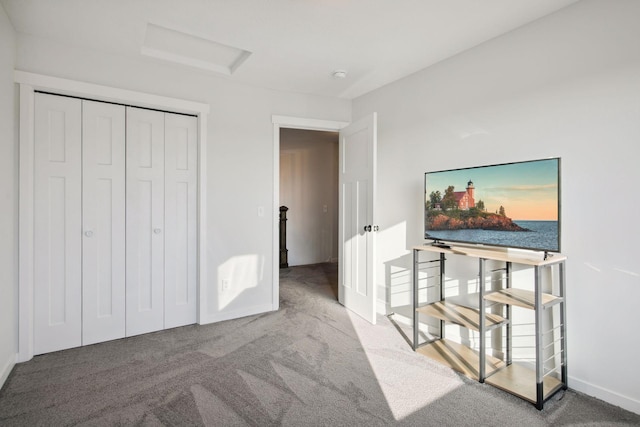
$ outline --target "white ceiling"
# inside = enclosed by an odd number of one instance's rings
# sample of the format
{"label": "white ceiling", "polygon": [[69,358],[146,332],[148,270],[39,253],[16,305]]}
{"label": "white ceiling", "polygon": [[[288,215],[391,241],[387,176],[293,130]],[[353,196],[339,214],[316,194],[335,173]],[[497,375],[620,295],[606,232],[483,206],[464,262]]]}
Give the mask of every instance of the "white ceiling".
{"label": "white ceiling", "polygon": [[[54,39],[61,43],[156,61],[141,54],[147,23],[195,36],[252,53],[233,73],[225,77],[241,83],[280,90],[347,98],[354,98],[563,8],[579,0],[0,0],[17,32]],[[332,78],[331,73],[337,69],[348,70],[348,77],[341,80]],[[219,75],[215,71],[199,71]]]}

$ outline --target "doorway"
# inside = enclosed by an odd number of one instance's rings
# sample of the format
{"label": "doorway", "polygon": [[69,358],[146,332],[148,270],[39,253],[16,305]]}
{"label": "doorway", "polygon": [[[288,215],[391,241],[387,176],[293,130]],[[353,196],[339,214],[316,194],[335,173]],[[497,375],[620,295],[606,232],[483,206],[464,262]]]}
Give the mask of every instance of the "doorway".
{"label": "doorway", "polygon": [[279,135],[279,206],[286,206],[286,221],[282,221],[282,227],[286,227],[286,248],[284,252],[289,268],[280,271],[280,277],[305,275],[316,276],[326,276],[326,281],[334,296],[337,300],[338,223],[338,151],[339,135],[337,131],[324,131],[288,128],[281,128]]}
{"label": "doorway", "polygon": [[338,132],[318,131],[284,128],[280,132],[280,206],[287,206],[287,235],[288,265],[293,266],[307,265],[328,262],[337,262],[338,250]]}
{"label": "doorway", "polygon": [[[279,214],[280,200],[280,130],[284,128],[294,129],[337,132],[346,127],[350,123],[346,122],[306,118],[288,116],[272,115],[273,131],[273,163],[274,169],[273,180],[273,202],[274,212],[277,218]],[[280,262],[279,251],[279,221],[274,221],[272,231],[273,240],[272,279],[272,306],[274,310],[278,310],[280,303],[280,270],[279,266]]]}

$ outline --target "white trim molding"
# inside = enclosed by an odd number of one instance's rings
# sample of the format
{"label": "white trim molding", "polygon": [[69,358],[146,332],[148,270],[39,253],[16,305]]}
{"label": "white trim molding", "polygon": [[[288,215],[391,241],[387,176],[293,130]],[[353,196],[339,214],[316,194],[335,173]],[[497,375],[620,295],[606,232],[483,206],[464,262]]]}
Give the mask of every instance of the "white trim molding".
{"label": "white trim molding", "polygon": [[198,117],[198,240],[198,292],[197,319],[198,323],[206,323],[207,265],[205,260],[207,252],[206,227],[206,163],[207,119],[211,107],[207,104],[82,82],[15,70],[14,81],[20,85],[20,115],[19,228],[19,311],[18,352],[15,362],[23,362],[33,358],[34,251],[34,96],[36,91],[76,97],[194,115]]}
{"label": "white trim molding", "polygon": [[271,302],[266,303],[229,311],[220,312],[216,314],[208,314],[203,320],[202,324],[216,323],[223,321],[237,319],[241,318],[265,313],[273,310]]}
{"label": "white trim molding", "polygon": [[15,365],[16,359],[16,355],[13,355],[13,357],[10,357],[0,365],[0,389],[1,389],[6,381],[12,370]]}
{"label": "white trim molding", "polygon": [[30,86],[37,91],[51,91],[58,94],[87,98],[94,100],[134,105],[138,107],[157,109],[166,109],[174,112],[198,115],[207,115],[210,111],[210,106],[207,104],[151,94],[116,88],[83,82],[15,70],[14,79],[16,83]]}
{"label": "white trim molding", "polygon": [[279,306],[279,206],[280,152],[280,128],[289,128],[322,131],[339,131],[348,125],[349,122],[305,118],[277,115],[272,115],[273,131],[273,220],[272,226],[273,258],[273,269],[272,310],[278,310]]}
{"label": "white trim molding", "polygon": [[33,291],[34,269],[34,135],[34,89],[31,85],[20,84],[20,131],[19,136],[20,142],[19,153],[20,157],[19,184],[19,287],[18,296],[19,300],[18,315],[18,362],[27,361],[33,357],[34,305]]}
{"label": "white trim molding", "polygon": [[570,388],[583,393],[587,395],[592,396],[640,415],[640,401],[613,391],[577,378],[569,375],[568,383]]}

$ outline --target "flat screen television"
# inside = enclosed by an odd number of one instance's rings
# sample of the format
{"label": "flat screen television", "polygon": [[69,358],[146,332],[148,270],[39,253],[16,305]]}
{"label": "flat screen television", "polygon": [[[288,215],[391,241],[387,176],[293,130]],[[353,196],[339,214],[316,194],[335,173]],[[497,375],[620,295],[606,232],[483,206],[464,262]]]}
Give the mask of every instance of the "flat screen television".
{"label": "flat screen television", "polygon": [[545,159],[436,171],[424,173],[425,239],[431,239],[436,244],[445,244],[450,242],[516,248],[548,252],[559,252],[561,239],[560,192],[560,158]]}

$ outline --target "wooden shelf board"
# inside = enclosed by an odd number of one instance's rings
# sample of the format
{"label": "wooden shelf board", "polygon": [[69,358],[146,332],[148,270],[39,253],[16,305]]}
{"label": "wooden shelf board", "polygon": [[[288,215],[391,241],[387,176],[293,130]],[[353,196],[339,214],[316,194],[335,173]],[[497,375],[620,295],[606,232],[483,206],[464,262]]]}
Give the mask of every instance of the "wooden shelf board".
{"label": "wooden shelf board", "polygon": [[510,253],[503,250],[495,249],[451,245],[449,248],[444,248],[427,244],[423,245],[415,246],[412,248],[416,250],[440,253],[463,255],[471,257],[487,259],[535,266],[539,266],[555,264],[566,260],[566,256],[558,253],[551,254],[547,259],[543,259],[543,253],[533,251],[525,253]]}
{"label": "wooden shelf board", "polygon": [[[534,371],[521,365],[516,364],[512,364],[486,378],[485,382],[535,404],[537,399],[536,390],[536,376]],[[543,399],[547,399],[549,396],[562,387],[562,382],[554,377],[548,376],[543,378]]]}
{"label": "wooden shelf board", "polygon": [[[451,368],[475,380],[479,379],[478,371],[479,367],[479,353],[461,344],[444,339],[441,339],[420,347],[416,351],[419,353]],[[488,355],[486,355],[485,375],[488,375],[497,370],[505,367],[505,363],[501,360]]]}
{"label": "wooden shelf board", "polygon": [[[480,318],[477,310],[443,301],[439,301],[419,308],[416,311],[439,319],[444,321],[462,326],[475,331],[479,331],[479,322]],[[504,318],[495,314],[485,313],[485,325],[487,329],[501,324],[505,322]]]}
{"label": "wooden shelf board", "polygon": [[[479,309],[479,293],[470,293],[472,294],[456,295],[457,296],[446,297],[446,302],[466,307],[473,309]],[[497,304],[497,302],[493,301],[486,301],[485,304],[486,308],[489,308]]]}
{"label": "wooden shelf board", "polygon": [[[486,294],[485,299],[495,302],[518,306],[529,309],[535,309],[535,296],[534,292],[526,290],[514,288],[509,288]],[[550,294],[542,293],[542,306],[545,306],[560,300],[561,298]]]}

